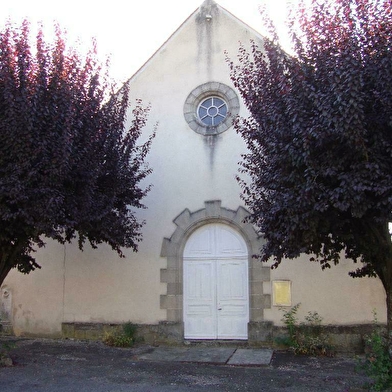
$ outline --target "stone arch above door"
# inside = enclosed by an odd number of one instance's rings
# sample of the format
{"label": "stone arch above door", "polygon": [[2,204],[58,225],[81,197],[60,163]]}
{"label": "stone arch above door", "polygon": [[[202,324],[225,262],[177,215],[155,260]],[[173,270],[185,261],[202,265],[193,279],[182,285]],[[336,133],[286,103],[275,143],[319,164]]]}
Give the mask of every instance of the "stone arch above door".
{"label": "stone arch above door", "polygon": [[161,252],[161,257],[167,257],[167,268],[161,270],[160,282],[167,285],[167,293],[161,296],[160,307],[167,311],[167,322],[183,323],[183,253],[186,242],[190,235],[198,228],[209,223],[225,223],[241,233],[248,247],[249,263],[249,300],[250,322],[264,322],[263,310],[271,307],[270,293],[264,293],[263,283],[270,281],[270,268],[264,266],[260,261],[253,259],[252,255],[258,253],[264,240],[259,237],[251,224],[244,222],[249,213],[245,208],[240,207],[235,211],[222,207],[219,200],[206,201],[203,209],[193,212],[186,209],[174,219],[176,227],[171,237],[163,240]]}

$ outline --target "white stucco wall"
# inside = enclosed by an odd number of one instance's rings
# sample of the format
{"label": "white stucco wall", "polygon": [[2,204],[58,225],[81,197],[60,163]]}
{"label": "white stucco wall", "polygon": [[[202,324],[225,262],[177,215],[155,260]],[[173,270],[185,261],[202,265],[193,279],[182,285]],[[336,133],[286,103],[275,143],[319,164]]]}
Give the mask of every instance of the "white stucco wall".
{"label": "white stucco wall", "polygon": [[[278,268],[271,271],[271,282],[265,283],[265,290],[271,292],[273,280],[290,280],[292,285],[292,305],[301,304],[298,313],[298,319],[302,322],[309,312],[318,312],[323,319],[323,323],[335,325],[347,325],[373,322],[373,310],[377,312],[377,317],[380,322],[386,322],[385,301],[385,293],[380,280],[376,278],[352,278],[347,274],[358,267],[350,261],[343,259],[339,265],[323,271],[318,263],[310,262],[308,257],[304,255],[296,260],[285,260]],[[282,325],[282,318],[283,314],[280,308],[272,305],[272,309],[265,309],[265,317],[278,325]]]}
{"label": "white stucco wall", "polygon": [[[143,230],[143,240],[137,253],[125,251],[126,259],[121,259],[105,246],[80,252],[75,245],[63,246],[51,243],[37,254],[43,269],[26,276],[13,271],[4,283],[12,292],[14,329],[16,333],[27,334],[60,335],[61,322],[114,322],[129,321],[151,324],[166,320],[166,311],[160,308],[160,296],[166,294],[166,285],[160,282],[160,270],[166,267],[166,260],[160,256],[163,237],[170,237],[176,227],[172,220],[187,208],[191,211],[202,209],[206,200],[222,200],[222,207],[235,210],[242,204],[239,185],[235,179],[241,154],[245,152],[245,144],[232,128],[215,137],[200,135],[191,130],[183,115],[184,102],[191,90],[204,83],[214,81],[232,86],[224,52],[235,58],[240,41],[245,44],[254,36],[253,32],[229,14],[219,9],[213,12],[211,22],[199,17],[198,11],[190,17],[169,40],[131,80],[131,95],[133,99],[139,98],[152,105],[149,123],[145,131],[150,134],[155,123],[160,122],[148,159],[154,173],[145,182],[154,186],[144,201],[148,208],[139,212],[139,216],[147,222]],[[372,308],[377,308],[380,321],[385,320],[384,294],[380,283],[377,279],[353,280],[347,276],[348,267],[345,263],[322,273],[318,265],[301,260],[284,263],[271,273],[271,280],[287,279],[292,281],[293,304],[301,302],[300,317],[310,311],[318,311],[326,323],[348,324],[372,321]],[[265,309],[265,319],[279,324],[282,314],[277,308]],[[264,292],[269,293],[271,282],[264,282]],[[246,110],[241,103],[240,115],[246,115]]]}

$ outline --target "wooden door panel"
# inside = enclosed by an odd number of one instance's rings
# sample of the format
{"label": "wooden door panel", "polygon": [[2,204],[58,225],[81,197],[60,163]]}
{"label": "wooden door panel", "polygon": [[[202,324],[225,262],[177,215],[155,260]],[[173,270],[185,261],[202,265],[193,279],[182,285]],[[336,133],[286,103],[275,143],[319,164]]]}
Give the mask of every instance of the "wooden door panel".
{"label": "wooden door panel", "polygon": [[212,339],[216,338],[216,300],[215,277],[215,266],[213,261],[201,261],[189,260],[184,262],[184,285],[185,289],[184,296],[184,320],[185,338],[192,339]]}
{"label": "wooden door panel", "polygon": [[217,302],[218,306],[217,319],[217,334],[218,338],[247,339],[247,332],[249,317],[249,310],[248,300],[249,296],[248,289],[248,281],[247,260],[217,260]]}

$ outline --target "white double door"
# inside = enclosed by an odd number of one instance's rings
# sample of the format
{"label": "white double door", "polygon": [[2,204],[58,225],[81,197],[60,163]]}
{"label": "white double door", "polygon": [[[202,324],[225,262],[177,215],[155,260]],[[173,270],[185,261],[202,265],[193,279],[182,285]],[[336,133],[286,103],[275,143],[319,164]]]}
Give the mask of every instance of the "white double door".
{"label": "white double door", "polygon": [[189,238],[184,251],[184,334],[186,339],[248,339],[249,310],[248,267],[247,247],[241,235],[230,227],[222,224],[209,224],[199,229]]}

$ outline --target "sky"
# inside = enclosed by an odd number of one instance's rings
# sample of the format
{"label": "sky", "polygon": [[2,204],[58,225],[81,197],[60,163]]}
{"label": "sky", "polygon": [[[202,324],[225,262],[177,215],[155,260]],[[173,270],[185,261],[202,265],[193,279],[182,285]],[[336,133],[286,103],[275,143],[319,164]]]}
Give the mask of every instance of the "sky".
{"label": "sky", "polygon": [[[72,43],[79,38],[82,44],[81,51],[86,49],[94,36],[97,41],[99,54],[104,58],[110,54],[111,60],[110,75],[118,82],[124,81],[134,74],[186,19],[192,13],[202,4],[203,0],[109,0],[104,1],[90,0],[68,0],[64,1],[42,0],[11,0],[0,2],[0,28],[9,17],[14,22],[19,23],[23,18],[27,18],[35,25],[42,20],[44,26],[52,26],[55,20],[67,31],[68,41]],[[222,6],[256,30],[261,32],[261,19],[258,9],[260,4],[265,3],[274,19],[279,23],[283,20],[286,12],[286,2],[291,0],[215,0],[218,4]]]}

